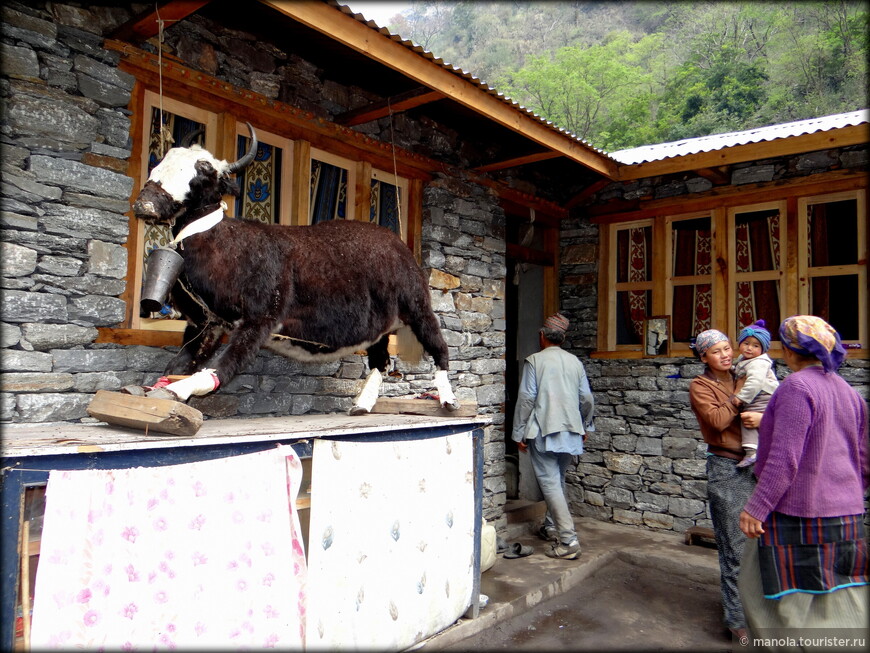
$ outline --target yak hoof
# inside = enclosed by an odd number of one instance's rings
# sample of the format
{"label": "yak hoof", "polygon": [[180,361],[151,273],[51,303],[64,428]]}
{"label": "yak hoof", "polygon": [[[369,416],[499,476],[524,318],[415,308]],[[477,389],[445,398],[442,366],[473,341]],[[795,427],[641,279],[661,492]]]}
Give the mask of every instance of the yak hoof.
{"label": "yak hoof", "polygon": [[454,400],[453,402],[446,402],[442,404],[442,407],[451,412],[458,410],[460,408],[460,404],[458,400]]}
{"label": "yak hoof", "polygon": [[371,411],[363,407],[358,405],[353,405],[348,411],[348,415],[353,416],[357,416],[367,414]]}

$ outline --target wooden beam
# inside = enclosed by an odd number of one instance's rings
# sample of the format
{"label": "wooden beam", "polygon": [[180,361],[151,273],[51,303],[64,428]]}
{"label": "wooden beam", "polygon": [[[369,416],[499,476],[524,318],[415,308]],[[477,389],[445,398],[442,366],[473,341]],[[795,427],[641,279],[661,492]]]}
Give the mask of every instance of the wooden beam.
{"label": "wooden beam", "polygon": [[184,19],[209,3],[210,0],[171,0],[160,7],[145,12],[118,27],[110,34],[110,38],[132,42],[145,41],[159,33],[159,21],[170,24]]}
{"label": "wooden beam", "polygon": [[516,167],[545,160],[561,157],[562,154],[552,151],[545,151],[506,160],[477,167],[473,169],[482,173]]}
{"label": "wooden beam", "polygon": [[637,164],[619,166],[619,180],[630,180],[696,170],[714,168],[744,162],[804,153],[867,143],[870,139],[870,125],[863,124],[824,131],[761,142],[734,146],[712,151],[673,157],[667,159]]}
{"label": "wooden beam", "polygon": [[726,185],[730,183],[730,175],[728,166],[719,166],[715,168],[703,168],[695,171],[698,175],[712,182],[716,186]]}
{"label": "wooden beam", "polygon": [[611,183],[612,183],[612,180],[604,178],[595,182],[579,193],[571,198],[566,204],[566,208],[570,210],[584,203],[596,193]]}
{"label": "wooden beam", "polygon": [[289,17],[365,55],[373,60],[397,71],[419,84],[443,93],[446,97],[508,129],[520,134],[547,149],[558,153],[590,169],[614,179],[618,173],[616,162],[578,141],[556,130],[482,89],[468,80],[423,57],[417,52],[386,36],[323,2],[307,0],[258,0],[264,4]]}
{"label": "wooden beam", "polygon": [[335,117],[334,122],[342,125],[353,126],[373,121],[397,112],[401,112],[436,101],[444,99],[444,94],[427,88],[418,88],[411,91],[396,95],[379,102],[372,103],[364,107],[342,113]]}
{"label": "wooden beam", "polygon": [[587,210],[591,223],[602,224],[707,210],[722,206],[738,206],[787,199],[795,194],[810,195],[867,188],[867,178],[865,174],[852,171],[834,171],[797,178],[714,189],[694,196],[683,195],[643,202],[632,201],[630,208],[624,208],[625,202],[611,203],[593,207]]}

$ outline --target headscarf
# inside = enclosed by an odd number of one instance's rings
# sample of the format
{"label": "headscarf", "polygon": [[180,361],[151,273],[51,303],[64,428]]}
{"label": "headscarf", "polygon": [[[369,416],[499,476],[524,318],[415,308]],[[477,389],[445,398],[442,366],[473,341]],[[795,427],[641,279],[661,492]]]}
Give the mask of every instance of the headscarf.
{"label": "headscarf", "polygon": [[710,329],[701,332],[695,337],[693,347],[699,357],[703,356],[710,347],[719,342],[730,340],[727,335],[715,329]]}
{"label": "headscarf", "polygon": [[779,330],[780,337],[782,344],[791,350],[801,355],[815,357],[821,362],[825,372],[836,372],[839,368],[846,356],[846,349],[842,346],[840,336],[834,328],[823,319],[813,315],[800,315],[790,317],[783,321]]}
{"label": "headscarf", "polygon": [[555,330],[564,333],[567,331],[569,324],[569,320],[559,312],[546,318],[543,325],[544,328]]}
{"label": "headscarf", "polygon": [[748,337],[755,337],[761,345],[764,354],[769,350],[771,339],[771,334],[765,327],[766,323],[763,319],[759,319],[751,325],[744,327],[740,332],[737,339],[738,345]]}

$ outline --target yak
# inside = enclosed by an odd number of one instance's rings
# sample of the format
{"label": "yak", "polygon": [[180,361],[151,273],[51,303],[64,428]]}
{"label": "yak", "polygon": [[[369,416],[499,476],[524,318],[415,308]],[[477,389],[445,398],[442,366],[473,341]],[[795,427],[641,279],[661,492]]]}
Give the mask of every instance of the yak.
{"label": "yak", "polygon": [[[131,207],[136,218],[170,226],[181,269],[170,290],[171,302],[187,321],[181,349],[167,367],[159,385],[140,387],[139,393],[160,396],[163,389],[180,401],[216,390],[250,365],[262,346],[301,362],[323,362],[366,350],[370,371],[349,412],[355,415],[371,411],[390,359],[387,346],[389,335],[406,325],[437,366],[434,382],[441,405],[452,411],[459,406],[448,380],[449,351],[432,308],[428,282],[408,246],[388,228],[366,222],[338,219],[305,226],[276,225],[226,216],[222,196],[239,194],[239,186],[231,177],[254,161],[258,146],[255,129],[248,123],[252,142],[246,154],[232,164],[218,159],[201,146],[183,143],[170,149],[152,172]],[[171,375],[189,376],[172,384],[165,378]],[[220,348],[223,334],[227,334],[227,346]],[[123,391],[137,394],[131,385]]]}

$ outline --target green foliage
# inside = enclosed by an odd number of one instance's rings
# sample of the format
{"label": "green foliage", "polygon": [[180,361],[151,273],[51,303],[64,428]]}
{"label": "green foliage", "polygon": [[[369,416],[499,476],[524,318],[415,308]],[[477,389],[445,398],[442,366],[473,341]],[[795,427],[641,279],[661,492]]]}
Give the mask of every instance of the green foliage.
{"label": "green foliage", "polygon": [[842,0],[823,2],[624,2],[497,0],[486,2],[415,1],[393,28],[448,62],[479,77],[544,118],[607,151],[641,145],[736,130],[860,109],[867,106],[868,11],[864,3]]}

